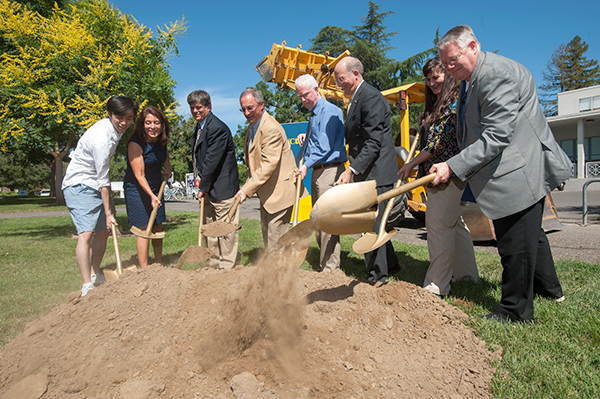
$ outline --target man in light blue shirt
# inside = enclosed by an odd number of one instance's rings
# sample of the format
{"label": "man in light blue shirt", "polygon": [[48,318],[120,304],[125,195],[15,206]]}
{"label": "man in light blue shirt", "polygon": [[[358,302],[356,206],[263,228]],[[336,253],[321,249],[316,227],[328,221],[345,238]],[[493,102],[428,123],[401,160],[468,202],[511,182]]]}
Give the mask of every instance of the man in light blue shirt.
{"label": "man in light blue shirt", "polygon": [[[298,142],[302,147],[296,161],[304,159],[304,163],[296,172],[296,176],[301,175],[304,179],[308,168],[312,168],[311,194],[313,205],[324,192],[331,188],[345,169],[344,164],[347,160],[345,145],[343,119],[341,110],[323,98],[320,94],[316,80],[310,75],[301,75],[295,82],[296,92],[304,106],[311,111],[307,132],[298,136]],[[339,236],[331,235],[317,230],[316,235],[317,241],[320,247],[320,261],[321,271],[330,272],[340,268],[340,245]]]}

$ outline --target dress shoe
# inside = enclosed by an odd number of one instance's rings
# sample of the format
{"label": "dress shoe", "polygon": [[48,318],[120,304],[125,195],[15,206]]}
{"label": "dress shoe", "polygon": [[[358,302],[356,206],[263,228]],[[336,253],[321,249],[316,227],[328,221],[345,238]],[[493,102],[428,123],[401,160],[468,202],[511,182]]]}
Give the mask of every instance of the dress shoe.
{"label": "dress shoe", "polygon": [[510,323],[511,321],[507,316],[501,315],[495,312],[492,312],[488,314],[483,316],[480,316],[482,319],[495,321],[501,323]]}

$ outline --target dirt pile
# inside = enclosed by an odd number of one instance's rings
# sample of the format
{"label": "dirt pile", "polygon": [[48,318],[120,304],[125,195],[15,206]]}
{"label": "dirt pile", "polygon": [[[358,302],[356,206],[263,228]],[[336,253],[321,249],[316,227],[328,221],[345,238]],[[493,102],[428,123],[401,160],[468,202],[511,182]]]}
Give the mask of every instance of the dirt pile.
{"label": "dirt pile", "polygon": [[270,398],[487,398],[493,371],[489,363],[493,356],[463,323],[466,315],[413,284],[394,282],[378,288],[346,277],[342,272],[320,273],[290,269],[281,254],[256,267],[239,267],[232,270],[207,269],[188,271],[152,265],[145,269],[124,273],[118,281],[108,282],[81,299],[78,292],[70,294],[68,303],[59,306],[42,318],[29,324],[25,332],[0,349],[0,398],[86,398],[90,399],[229,398],[263,399]]}

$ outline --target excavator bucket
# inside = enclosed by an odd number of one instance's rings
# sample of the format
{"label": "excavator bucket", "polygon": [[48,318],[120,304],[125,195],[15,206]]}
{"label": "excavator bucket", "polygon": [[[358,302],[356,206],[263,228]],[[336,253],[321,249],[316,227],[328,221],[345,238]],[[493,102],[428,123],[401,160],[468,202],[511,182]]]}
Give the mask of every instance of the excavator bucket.
{"label": "excavator bucket", "polygon": [[[476,204],[468,203],[463,212],[463,218],[471,233],[473,241],[488,241],[495,240],[496,238],[492,221],[484,215]],[[554,202],[551,194],[549,193],[545,198],[544,210],[542,222],[542,227],[546,233],[547,232],[563,229],[565,227],[559,220]]]}

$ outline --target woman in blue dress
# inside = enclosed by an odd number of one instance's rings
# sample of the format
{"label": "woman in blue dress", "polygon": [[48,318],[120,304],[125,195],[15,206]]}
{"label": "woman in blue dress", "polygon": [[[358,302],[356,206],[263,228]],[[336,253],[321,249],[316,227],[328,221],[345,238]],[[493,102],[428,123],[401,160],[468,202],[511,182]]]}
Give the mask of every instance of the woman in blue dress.
{"label": "woman in blue dress", "polygon": [[[161,110],[152,106],[146,106],[136,119],[134,131],[128,143],[127,152],[127,168],[124,180],[126,204],[129,224],[143,230],[147,228],[151,212],[156,204],[160,204],[152,230],[154,232],[162,231],[162,224],[166,219],[164,203],[164,198],[160,202],[157,196],[161,185],[163,176],[167,179],[171,177],[171,170],[167,146],[170,134],[169,122]],[[136,242],[139,263],[142,268],[148,265],[150,240],[138,237]],[[162,239],[151,239],[156,262],[162,264]]]}

